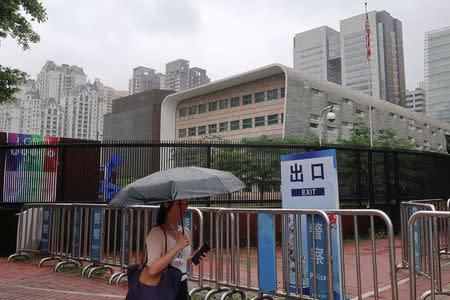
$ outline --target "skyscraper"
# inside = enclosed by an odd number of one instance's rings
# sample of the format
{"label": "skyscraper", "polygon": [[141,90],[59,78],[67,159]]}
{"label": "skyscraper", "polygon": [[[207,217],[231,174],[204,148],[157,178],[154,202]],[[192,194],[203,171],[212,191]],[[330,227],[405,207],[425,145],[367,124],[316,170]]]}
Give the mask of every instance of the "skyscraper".
{"label": "skyscraper", "polygon": [[200,86],[206,84],[210,83],[210,79],[206,74],[206,70],[199,68],[195,67],[189,69],[189,88],[192,88]]}
{"label": "skyscraper", "polygon": [[185,90],[189,88],[189,61],[182,59],[177,60],[173,61],[166,64],[165,83],[165,88],[171,90],[178,91],[176,92]]}
{"label": "skyscraper", "polygon": [[419,85],[419,87],[414,90],[407,90],[406,93],[406,106],[407,108],[416,112],[425,114],[425,106],[426,108],[425,99],[425,94],[424,87],[423,89],[424,84],[422,81]]}
{"label": "skyscraper", "polygon": [[426,108],[426,114],[450,124],[450,27],[443,28],[431,31],[425,33],[425,73],[425,94],[427,103]]}
{"label": "skyscraper", "polygon": [[133,69],[133,77],[129,81],[129,93],[130,95],[142,92],[153,89],[159,89],[161,85],[160,73],[155,74],[155,70],[147,67],[140,66]]}
{"label": "skyscraper", "polygon": [[[370,85],[365,36],[365,27],[366,15],[362,14],[340,21],[340,33],[324,26],[312,30],[297,34],[294,39],[294,68],[304,71],[315,76],[339,84],[339,74],[341,74],[341,85],[363,93],[368,94],[371,86],[373,95],[379,98],[405,107],[406,99],[402,31],[402,23],[385,11],[370,11],[368,15],[370,30],[371,70]],[[341,68],[337,68],[337,61],[340,61]],[[338,38],[340,45],[335,45]]]}
{"label": "skyscraper", "polygon": [[37,76],[37,87],[39,91],[41,99],[46,99],[51,98],[58,100],[69,92],[75,87],[86,83],[87,77],[84,73],[83,69],[74,65],[70,66],[66,64],[58,65],[51,61],[46,61],[46,62],[41,71]]}
{"label": "skyscraper", "polygon": [[341,84],[341,66],[340,43],[340,33],[326,26],[321,27],[304,32],[296,34],[294,38],[294,69],[297,69],[321,79],[327,80],[337,84]]}

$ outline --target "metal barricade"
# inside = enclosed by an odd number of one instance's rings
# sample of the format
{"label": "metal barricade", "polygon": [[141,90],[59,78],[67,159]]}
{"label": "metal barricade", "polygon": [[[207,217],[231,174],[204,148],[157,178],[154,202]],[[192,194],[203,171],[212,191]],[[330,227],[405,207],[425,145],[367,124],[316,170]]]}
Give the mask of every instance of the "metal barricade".
{"label": "metal barricade", "polygon": [[[410,293],[410,299],[416,299],[416,274],[415,253],[417,242],[418,234],[414,227],[416,222],[423,221],[427,226],[423,229],[427,230],[425,235],[429,245],[431,246],[426,255],[432,258],[433,257],[439,257],[439,253],[440,251],[438,242],[434,237],[436,218],[450,220],[450,212],[420,211],[413,214],[409,220],[408,225],[409,259],[411,267],[409,269]],[[422,295],[420,299],[424,299],[430,295],[433,300],[435,299],[435,296],[441,294],[450,295],[450,290],[443,290],[440,282],[440,261],[438,260],[431,259],[428,261],[430,270],[431,289]]]}
{"label": "metal barricade", "polygon": [[[216,262],[215,258],[216,252],[215,225],[215,221],[217,216],[217,212],[222,208],[200,207],[196,207],[203,214],[203,235],[204,241],[208,243],[211,247],[210,254],[207,260],[205,261],[197,267],[193,267],[190,272],[189,276],[189,280],[195,281],[199,281],[199,278],[202,278],[202,284],[200,284],[189,291],[190,296],[203,291],[208,291],[212,289],[211,285],[215,285],[217,283],[215,270]],[[209,285],[205,285],[207,282]]]}
{"label": "metal barricade", "polygon": [[[377,217],[383,221],[386,227],[387,238],[389,258],[389,270],[381,270],[390,273],[391,299],[398,300],[398,291],[395,256],[394,231],[392,222],[387,214],[380,210],[366,209],[337,209],[335,210],[323,210],[327,213],[337,217],[337,220],[340,225],[341,249],[341,263],[344,267],[345,255],[344,251],[342,248],[344,244],[342,238],[343,237],[342,232],[342,216],[353,216],[353,223],[355,250],[356,270],[354,271],[357,276],[357,295],[358,299],[362,299],[363,295],[362,290],[362,284],[360,254],[358,217],[370,217],[370,223],[371,253],[372,263],[373,291],[371,292],[364,295],[366,296],[373,296],[377,300],[379,296],[379,288],[378,275],[380,271],[377,262],[377,254],[375,237],[376,231],[374,217]],[[342,294],[347,296],[346,289],[345,271],[343,266],[341,274],[342,282]],[[367,270],[367,266],[363,267]]]}
{"label": "metal barricade", "polygon": [[[441,255],[450,255],[450,250],[448,247],[450,241],[449,237],[450,231],[450,227],[447,221],[448,220],[440,219],[437,222],[437,230],[439,239],[440,251]],[[413,203],[432,204],[436,211],[448,211],[448,204],[445,200],[441,199],[425,199],[421,200],[413,200],[408,202]]]}
{"label": "metal barricade", "polygon": [[[407,233],[408,231],[408,223],[409,219],[416,211],[420,211],[424,210],[429,211],[435,211],[434,205],[430,204],[421,203],[415,202],[402,202],[400,205],[401,234],[402,256],[402,260],[401,264],[396,267],[399,269],[409,269],[409,240],[408,242],[409,237]],[[424,256],[420,258],[420,269],[423,274],[429,274],[428,263],[427,261],[430,257]],[[420,253],[425,254],[430,245],[426,242],[426,238],[422,234],[420,244],[421,249]],[[422,232],[426,229],[424,228],[425,224],[422,222],[418,224],[418,230]]]}
{"label": "metal barricade", "polygon": [[[301,236],[307,229],[301,227],[300,216],[310,216],[312,220],[311,228],[315,228],[314,217],[323,220],[326,243],[326,267],[327,285],[326,289],[329,295],[333,295],[333,280],[331,260],[331,247],[330,222],[326,213],[320,210],[306,209],[302,210],[286,209],[246,209],[222,209],[217,212],[215,221],[216,241],[215,257],[216,286],[206,294],[205,300],[210,299],[214,294],[223,293],[220,299],[225,299],[234,294],[238,294],[245,300],[245,291],[253,292],[259,294],[255,299],[272,299],[271,295],[285,297],[293,299],[306,299],[298,280],[302,280],[303,267],[296,254],[302,247]],[[275,256],[271,264],[275,271],[273,286],[273,290],[267,291],[261,288],[259,272],[262,267],[258,262],[254,263],[254,248],[252,247],[251,230],[254,226],[259,224],[259,219],[261,215],[270,216],[272,228],[266,228],[275,234],[272,245],[263,245]],[[295,260],[294,267],[296,281],[294,285],[295,290],[291,291],[291,283],[288,267],[291,257]],[[316,298],[317,288],[316,284],[317,278],[316,265],[314,262],[312,267],[313,285],[313,293]],[[312,229],[312,261],[317,262],[314,233]],[[288,234],[291,230],[291,223],[293,236],[293,249],[288,248]],[[241,254],[241,229],[243,233],[243,240],[244,248]],[[243,272],[246,278],[241,278],[241,267],[244,268]],[[245,262],[242,267],[240,261],[243,256]],[[276,271],[281,265],[281,275]],[[260,246],[256,246],[257,253]],[[256,216],[258,221],[254,222]],[[257,276],[253,275],[256,271]]]}

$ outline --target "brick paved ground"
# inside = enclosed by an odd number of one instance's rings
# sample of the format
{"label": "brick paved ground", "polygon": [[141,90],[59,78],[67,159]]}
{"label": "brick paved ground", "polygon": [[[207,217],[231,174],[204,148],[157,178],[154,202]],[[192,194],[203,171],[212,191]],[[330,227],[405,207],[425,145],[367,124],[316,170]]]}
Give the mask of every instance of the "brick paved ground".
{"label": "brick paved ground", "polygon": [[[109,286],[107,281],[109,273],[105,273],[102,277],[89,279],[79,276],[80,271],[74,272],[68,268],[63,272],[54,273],[51,264],[44,265],[40,269],[36,268],[39,258],[22,261],[18,261],[6,264],[4,256],[0,261],[0,299],[123,299],[127,291],[126,284]],[[377,240],[378,275],[380,295],[379,299],[391,299],[390,280],[387,249],[385,240]],[[360,243],[361,255],[361,269],[363,299],[373,299],[370,293],[373,289],[371,253],[370,241]],[[345,249],[345,263],[347,294],[353,299],[357,294],[357,278],[355,268],[355,256],[354,245],[346,242]],[[399,290],[399,299],[409,299],[409,288],[408,273],[405,269],[398,272]],[[442,269],[443,282],[450,290],[450,262],[446,260]],[[430,288],[430,281],[422,277],[417,279],[417,296]],[[241,257],[241,279],[246,278],[246,264]],[[396,260],[400,262],[400,242],[396,239]],[[252,253],[251,265],[256,265],[256,254]],[[209,275],[209,265],[205,263],[205,275]],[[252,281],[256,280],[256,272],[252,269]],[[281,274],[280,268],[277,274]],[[194,284],[190,284],[191,289]]]}

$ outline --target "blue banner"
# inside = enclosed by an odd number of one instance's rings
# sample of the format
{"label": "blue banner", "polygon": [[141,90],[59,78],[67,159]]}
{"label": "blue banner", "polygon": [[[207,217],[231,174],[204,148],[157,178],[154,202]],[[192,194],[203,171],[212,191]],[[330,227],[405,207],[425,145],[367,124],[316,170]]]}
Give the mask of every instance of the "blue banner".
{"label": "blue banner", "polygon": [[48,252],[49,250],[49,240],[51,232],[50,224],[51,216],[51,207],[47,206],[43,208],[42,230],[40,246],[40,251],[44,252]]}
{"label": "blue banner", "polygon": [[81,207],[76,207],[74,211],[74,224],[73,243],[73,256],[76,258],[80,257],[79,256],[80,244],[81,230],[80,232],[81,216]]}
{"label": "blue banner", "polygon": [[[322,218],[318,216],[314,218],[314,225],[312,222],[312,218],[310,214],[307,217],[308,236],[307,234],[308,241],[309,253],[310,253],[308,262],[309,266],[309,286],[312,287],[314,286],[314,276],[313,267],[314,267],[313,256],[314,255],[313,248],[312,230],[314,230],[315,252],[315,260],[316,278],[317,298],[322,299],[330,299],[328,296],[327,262],[326,235],[324,229],[325,225]],[[313,289],[311,287],[309,293],[310,297],[314,297]]]}
{"label": "blue banner", "polygon": [[275,239],[274,218],[273,214],[258,214],[258,240],[259,280],[259,287],[262,292],[268,294],[273,294],[276,289],[276,257],[275,248],[276,250]]}
{"label": "blue banner", "polygon": [[101,250],[102,230],[103,212],[103,208],[99,207],[95,207],[94,209],[93,207],[92,224],[91,249],[91,260],[95,262],[100,262],[101,260]]}
{"label": "blue banner", "polygon": [[122,232],[123,224],[122,222],[125,222],[125,233],[124,258],[124,262],[127,266],[129,263],[129,247],[130,241],[129,236],[130,238],[131,220],[131,214],[128,210],[125,216],[125,220],[123,220],[123,216],[122,214],[121,220],[121,227],[120,244],[122,244]]}

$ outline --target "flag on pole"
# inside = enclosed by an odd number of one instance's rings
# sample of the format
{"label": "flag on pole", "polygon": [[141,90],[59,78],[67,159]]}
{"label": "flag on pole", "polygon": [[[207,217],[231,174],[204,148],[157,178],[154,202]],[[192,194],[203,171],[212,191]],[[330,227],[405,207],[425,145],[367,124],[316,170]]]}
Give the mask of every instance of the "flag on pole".
{"label": "flag on pole", "polygon": [[367,55],[367,59],[369,60],[371,55],[370,44],[370,27],[368,15],[367,11],[366,12],[365,32],[365,37],[366,45]]}

